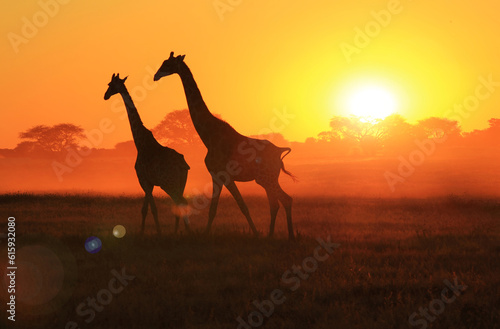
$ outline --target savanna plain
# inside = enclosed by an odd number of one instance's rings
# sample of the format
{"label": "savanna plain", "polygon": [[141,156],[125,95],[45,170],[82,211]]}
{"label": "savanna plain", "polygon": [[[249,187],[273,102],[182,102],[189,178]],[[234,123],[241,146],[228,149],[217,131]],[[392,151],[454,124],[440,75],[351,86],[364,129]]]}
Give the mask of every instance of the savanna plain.
{"label": "savanna plain", "polygon": [[[221,198],[218,212],[211,235],[204,235],[208,209],[190,215],[192,234],[187,233],[181,220],[180,231],[174,236],[173,202],[167,197],[156,198],[163,234],[158,238],[150,213],[147,219],[146,232],[142,238],[139,233],[142,196],[95,194],[42,194],[8,193],[0,197],[1,218],[16,217],[17,250],[27,246],[43,246],[56,250],[65,273],[60,287],[54,287],[56,298],[43,303],[34,296],[36,289],[48,289],[57,275],[56,268],[47,267],[47,273],[32,274],[18,270],[18,294],[15,328],[100,328],[302,328],[499,328],[500,288],[500,203],[496,197],[451,196],[390,198],[376,197],[330,196],[321,197],[295,196],[293,213],[297,242],[288,242],[283,208],[278,215],[275,238],[268,238],[269,216],[266,196],[244,196],[261,236],[255,237],[249,232],[248,225],[233,199],[226,195]],[[93,255],[84,249],[85,239],[96,235],[102,242],[102,249]],[[118,223],[127,228],[125,236],[117,239],[111,232]],[[118,289],[119,281],[123,288],[117,293],[102,293],[103,289]],[[40,263],[50,264],[51,258],[41,253]],[[339,245],[328,251],[324,246],[328,241]],[[97,307],[88,306],[89,300],[97,297]],[[121,275],[127,277],[115,280],[110,287],[111,279]],[[2,256],[7,253],[2,242]],[[29,264],[24,264],[26,272],[30,271]],[[4,220],[2,231],[8,230]]]}

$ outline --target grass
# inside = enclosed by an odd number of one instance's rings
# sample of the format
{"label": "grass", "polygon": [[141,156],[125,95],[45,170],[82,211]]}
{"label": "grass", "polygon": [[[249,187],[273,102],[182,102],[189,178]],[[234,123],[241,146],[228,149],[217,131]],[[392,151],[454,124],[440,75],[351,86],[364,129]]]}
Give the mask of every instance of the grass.
{"label": "grass", "polygon": [[[408,323],[409,316],[440,296],[446,281],[456,279],[469,288],[432,321],[427,321],[428,328],[499,328],[500,286],[500,203],[497,199],[450,197],[422,199],[388,199],[343,197],[329,198],[296,198],[294,204],[294,223],[298,238],[296,243],[288,243],[283,208],[278,215],[276,238],[266,238],[269,222],[268,206],[265,197],[245,197],[261,237],[255,238],[249,232],[248,225],[233,200],[226,197],[221,199],[212,234],[201,234],[207,219],[207,208],[191,218],[193,234],[185,234],[182,223],[180,235],[173,236],[174,223],[170,199],[159,199],[157,203],[164,236],[156,237],[151,215],[147,217],[146,237],[139,237],[141,198],[123,196],[6,194],[0,196],[1,217],[16,216],[18,276],[18,296],[16,328],[64,328],[69,320],[77,323],[79,328],[237,328],[239,315],[248,323],[248,315],[258,310],[252,301],[268,300],[275,289],[282,290],[286,299],[281,305],[274,305],[273,315],[264,318],[263,328],[421,328]],[[101,310],[89,324],[84,321],[91,316],[77,314],[77,306],[89,298],[96,298],[113,277],[112,270],[122,270],[136,277]],[[328,238],[341,245],[305,279],[295,291],[281,277],[315,253],[318,238]],[[102,239],[103,249],[94,255],[85,251],[84,242],[90,235]],[[123,224],[129,231],[121,240],[110,233],[116,224]],[[25,252],[29,246],[38,248],[37,259]],[[51,259],[63,267],[40,265],[42,270],[28,264],[49,264]],[[53,300],[47,300],[52,290],[60,293]],[[52,259],[47,249],[58,255],[59,263]],[[0,293],[1,299],[7,298],[5,286]],[[0,227],[0,232],[6,232],[6,220]],[[37,273],[38,281],[33,279],[31,274]],[[58,277],[62,270],[66,279]],[[0,325],[6,322],[3,315]]]}

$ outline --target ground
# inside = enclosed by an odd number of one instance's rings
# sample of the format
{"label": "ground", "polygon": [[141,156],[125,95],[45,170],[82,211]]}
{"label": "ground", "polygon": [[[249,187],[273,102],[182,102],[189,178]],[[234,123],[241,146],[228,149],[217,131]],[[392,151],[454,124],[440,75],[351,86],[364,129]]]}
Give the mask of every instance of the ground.
{"label": "ground", "polygon": [[[178,236],[173,236],[174,222],[171,199],[162,198],[157,201],[164,236],[157,238],[151,215],[147,219],[146,236],[139,237],[141,197],[94,195],[51,195],[7,194],[0,197],[0,211],[4,219],[10,216],[16,217],[17,288],[16,328],[239,328],[259,326],[265,328],[394,328],[431,328],[499,328],[500,286],[500,203],[497,199],[452,196],[420,199],[398,199],[342,197],[318,198],[296,197],[293,210],[298,242],[290,243],[286,238],[286,227],[283,208],[278,215],[276,238],[267,238],[269,219],[267,200],[262,196],[245,197],[261,235],[255,239],[249,232],[248,225],[232,199],[222,197],[212,234],[205,236],[201,232],[206,224],[207,208],[190,217],[195,234],[189,235],[182,229]],[[93,255],[84,249],[85,239],[96,235],[102,242],[102,249]],[[112,230],[116,224],[124,225],[128,231],[123,238],[113,237]],[[327,252],[319,241],[329,240],[340,245]],[[8,298],[5,279],[0,295],[2,302]],[[439,314],[428,313],[426,319],[420,309],[430,309]],[[298,272],[296,266],[305,266],[310,272]],[[1,255],[8,254],[3,237]],[[458,285],[455,292],[450,288],[441,296],[444,288]],[[0,231],[7,232],[6,219]],[[0,324],[10,324],[3,315]]]}

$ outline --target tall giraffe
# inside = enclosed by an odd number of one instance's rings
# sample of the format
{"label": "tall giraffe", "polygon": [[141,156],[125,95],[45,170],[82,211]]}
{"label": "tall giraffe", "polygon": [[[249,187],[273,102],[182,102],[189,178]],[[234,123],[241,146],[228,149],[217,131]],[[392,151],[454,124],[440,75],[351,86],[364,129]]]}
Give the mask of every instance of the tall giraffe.
{"label": "tall giraffe", "polygon": [[[141,235],[144,233],[145,221],[148,211],[148,205],[151,205],[151,211],[153,215],[158,235],[162,235],[159,223],[157,210],[152,193],[154,186],[160,186],[172,199],[178,208],[187,206],[187,202],[183,195],[187,178],[189,167],[185,160],[183,155],[170,148],[163,146],[156,141],[151,131],[144,126],[131,97],[125,85],[126,76],[123,80],[117,75],[113,74],[104,97],[106,101],[113,95],[119,93],[122,97],[124,101],[128,116],[134,141],[137,151],[137,157],[135,165],[136,173],[140,184],[145,193],[144,203],[142,209],[142,216]],[[175,211],[175,233],[177,233],[180,218],[179,211]],[[184,213],[184,221],[186,229],[189,231],[189,221],[186,213]]]}
{"label": "tall giraffe", "polygon": [[212,115],[205,103],[190,70],[184,61],[185,55],[175,57],[172,51],[170,57],[164,61],[154,77],[155,82],[163,77],[176,73],[180,76],[184,89],[191,118],[196,130],[207,149],[205,164],[212,177],[213,190],[209,213],[209,218],[206,231],[209,232],[216,213],[223,184],[233,196],[255,235],[258,234],[247,207],[235,183],[237,181],[250,181],[254,180],[265,189],[269,201],[271,218],[269,236],[273,236],[276,217],[279,207],[279,201],[284,206],[286,213],[289,239],[294,240],[291,209],[292,205],[292,198],[282,190],[278,181],[280,170],[294,178],[292,174],[285,169],[282,159],[290,152],[290,148],[277,147],[267,140],[256,139],[247,137],[240,134],[226,122]]}

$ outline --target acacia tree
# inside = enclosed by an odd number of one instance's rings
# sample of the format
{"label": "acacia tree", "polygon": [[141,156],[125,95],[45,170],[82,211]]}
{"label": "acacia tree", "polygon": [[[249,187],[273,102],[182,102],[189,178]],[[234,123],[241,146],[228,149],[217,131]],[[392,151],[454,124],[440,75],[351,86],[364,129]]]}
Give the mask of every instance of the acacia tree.
{"label": "acacia tree", "polygon": [[201,141],[192,123],[188,109],[183,110],[178,110],[168,113],[158,125],[152,129],[152,131],[157,139],[162,142],[172,145],[189,144],[200,143]]}
{"label": "acacia tree", "polygon": [[[159,124],[152,129],[153,134],[157,140],[168,145],[181,146],[192,145],[199,146],[203,145],[201,140],[192,122],[188,108],[183,110],[176,110],[167,114]],[[222,120],[222,117],[218,114],[213,113],[214,116]]]}
{"label": "acacia tree", "polygon": [[404,117],[398,114],[392,114],[383,119],[378,122],[379,130],[380,130],[379,137],[384,140],[385,139],[392,138],[397,136],[410,135],[412,134],[412,125],[408,123]]}
{"label": "acacia tree", "polygon": [[488,130],[493,130],[497,132],[500,131],[500,119],[496,118],[492,118],[488,120],[489,126]]}
{"label": "acacia tree", "polygon": [[17,145],[16,150],[23,153],[30,152],[60,152],[69,147],[77,148],[79,140],[85,137],[83,129],[79,126],[67,123],[63,123],[52,126],[40,125],[35,126],[19,134],[19,138],[24,140]]}
{"label": "acacia tree", "polygon": [[464,138],[466,143],[470,145],[474,145],[493,146],[498,147],[498,141],[500,137],[500,119],[496,118],[492,118],[488,120],[489,127],[483,130],[472,130],[474,131],[464,133]]}
{"label": "acacia tree", "polygon": [[419,137],[435,139],[435,138],[439,139],[445,137],[456,137],[460,136],[461,130],[457,121],[451,120],[444,118],[435,117],[431,117],[423,120],[420,120],[416,126],[417,134]]}
{"label": "acacia tree", "polygon": [[349,117],[335,116],[330,121],[331,130],[322,132],[318,134],[318,140],[331,143],[347,146],[357,153],[361,153],[367,155],[373,155],[383,148],[386,150],[398,151],[405,147],[413,141],[414,137],[414,126],[406,122],[405,118],[397,114],[393,114],[383,119],[369,120],[354,116]]}
{"label": "acacia tree", "polygon": [[367,155],[373,155],[381,148],[381,140],[385,131],[380,119],[373,121],[363,120],[362,118],[354,116],[348,117],[336,116],[331,119],[330,123],[331,131],[328,137],[334,140],[342,140],[353,143],[357,146],[354,147],[360,148],[363,153]]}
{"label": "acacia tree", "polygon": [[380,131],[379,137],[384,150],[390,152],[401,152],[405,148],[413,146],[413,144],[415,137],[415,127],[406,121],[404,117],[398,114],[391,114],[378,123]]}

